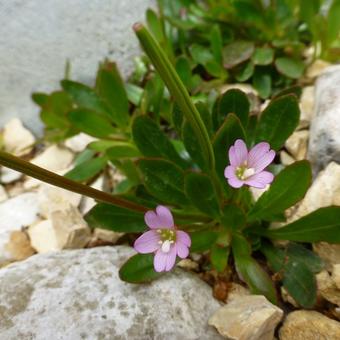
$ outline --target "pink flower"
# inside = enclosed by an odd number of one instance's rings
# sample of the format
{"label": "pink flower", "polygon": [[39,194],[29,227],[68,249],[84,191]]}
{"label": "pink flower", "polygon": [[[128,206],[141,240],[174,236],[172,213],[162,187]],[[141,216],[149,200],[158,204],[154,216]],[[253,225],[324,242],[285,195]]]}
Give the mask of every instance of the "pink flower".
{"label": "pink flower", "polygon": [[187,233],[176,229],[171,211],[167,207],[159,205],[156,209],[156,211],[147,211],[145,214],[145,221],[150,230],[141,235],[134,243],[134,249],[138,252],[143,254],[150,253],[155,253],[154,262],[154,267],[156,272],[169,271],[174,267],[177,255],[181,258],[186,258],[189,253],[189,248],[191,245],[191,239]]}
{"label": "pink flower", "polygon": [[229,157],[230,165],[225,168],[224,175],[228,180],[229,185],[235,188],[240,188],[245,184],[257,188],[264,188],[274,180],[274,174],[264,170],[273,160],[275,156],[275,151],[270,149],[270,145],[265,142],[258,143],[248,152],[245,142],[239,138],[232,147],[229,148]]}

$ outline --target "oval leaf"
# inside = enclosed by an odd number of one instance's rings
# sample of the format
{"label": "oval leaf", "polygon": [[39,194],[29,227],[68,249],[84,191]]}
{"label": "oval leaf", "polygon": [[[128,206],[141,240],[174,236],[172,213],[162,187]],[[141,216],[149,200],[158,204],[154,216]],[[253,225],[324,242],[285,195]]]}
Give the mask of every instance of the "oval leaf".
{"label": "oval leaf", "polygon": [[133,283],[146,283],[156,279],[163,275],[163,273],[159,273],[154,270],[153,262],[154,254],[136,254],[126,261],[123,265],[119,271],[119,275],[120,279],[126,282]]}
{"label": "oval leaf", "polygon": [[235,260],[237,270],[240,274],[242,278],[248,285],[250,289],[253,294],[261,294],[267,297],[270,302],[277,303],[276,292],[272,281],[267,273],[263,269],[251,256],[251,248],[247,240],[242,236],[234,233],[232,241],[232,249]]}
{"label": "oval leaf", "polygon": [[115,63],[105,63],[99,70],[97,75],[96,84],[96,88],[100,96],[105,102],[108,107],[109,111],[112,119],[118,126],[123,127],[127,126],[129,122],[129,108],[127,95],[125,90],[124,85],[116,65]]}
{"label": "oval leaf", "polygon": [[300,60],[289,58],[284,57],[282,58],[277,58],[275,61],[275,65],[278,71],[284,75],[288,77],[296,79],[300,78],[303,74],[305,67],[304,63]]}
{"label": "oval leaf", "polygon": [[138,163],[138,167],[143,175],[146,189],[154,196],[162,201],[179,205],[189,203],[184,193],[184,172],[177,166],[175,164],[165,160],[157,159],[141,159]]}
{"label": "oval leaf", "polygon": [[321,208],[307,215],[296,221],[276,230],[261,231],[270,238],[300,242],[319,242],[323,241],[331,243],[340,243],[340,207],[330,206],[332,207]]}
{"label": "oval leaf", "polygon": [[271,101],[267,108],[263,112],[257,126],[256,133],[256,143],[263,141],[268,142],[274,150],[279,150],[289,136],[293,133],[299,122],[300,112],[297,99],[294,95],[287,95],[278,98]]}
{"label": "oval leaf", "polygon": [[133,122],[132,129],[133,138],[136,145],[143,155],[147,157],[161,157],[170,160],[174,162],[180,166],[186,166],[186,164],[182,158],[178,155],[174,147],[168,138],[165,134],[155,122],[150,118],[144,115],[136,117]]}
{"label": "oval leaf", "polygon": [[79,108],[71,111],[68,114],[68,118],[71,123],[77,128],[81,131],[86,133],[92,136],[100,138],[104,138],[110,135],[116,133],[114,128],[106,117],[99,114],[94,111],[83,108]]}
{"label": "oval leaf", "polygon": [[86,181],[90,179],[102,171],[105,167],[107,163],[107,158],[105,157],[96,157],[98,158],[93,158],[82,162],[73,169],[66,174],[65,173],[65,177],[66,177],[73,180],[81,182]]}
{"label": "oval leaf", "polygon": [[202,252],[211,249],[211,248],[217,239],[218,235],[216,232],[208,231],[200,231],[196,232],[190,233],[190,235],[192,243],[190,249],[191,252]]}
{"label": "oval leaf", "polygon": [[118,232],[141,232],[147,229],[146,225],[144,221],[144,214],[140,213],[124,208],[103,203],[99,203],[93,208],[85,215],[85,220],[87,221],[91,228],[99,228],[106,229]]}
{"label": "oval leaf", "polygon": [[196,208],[208,215],[215,217],[219,216],[219,207],[217,198],[215,190],[211,181],[209,177],[205,175],[198,173],[190,173],[185,176],[185,191],[187,196],[191,201]]}
{"label": "oval leaf", "polygon": [[249,220],[261,219],[270,220],[275,219],[275,216],[280,214],[303,198],[311,183],[311,168],[308,161],[300,161],[294,163],[283,170],[277,175],[269,190],[264,193],[258,200],[250,211],[248,217]]}
{"label": "oval leaf", "polygon": [[231,89],[226,92],[216,100],[213,112],[213,118],[214,126],[216,130],[221,126],[226,117],[228,113],[233,113],[237,116],[244,127],[247,126],[250,107],[250,103],[246,94],[240,90],[236,89]]}

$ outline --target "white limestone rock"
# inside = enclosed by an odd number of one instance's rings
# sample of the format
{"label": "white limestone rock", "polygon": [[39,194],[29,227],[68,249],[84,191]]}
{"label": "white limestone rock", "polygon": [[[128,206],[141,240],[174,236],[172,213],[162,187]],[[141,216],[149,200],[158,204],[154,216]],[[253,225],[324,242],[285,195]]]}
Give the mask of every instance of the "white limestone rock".
{"label": "white limestone rock", "polygon": [[283,325],[280,330],[279,334],[280,336],[280,340],[310,340],[327,339],[331,340],[336,339],[340,339],[340,323],[327,317],[320,313],[314,311],[298,310],[300,311],[295,311],[289,314],[285,320]]}
{"label": "white limestone rock", "polygon": [[237,340],[272,340],[274,336],[274,332],[276,327],[281,320],[284,312],[279,308],[268,301],[264,296],[256,295],[249,295],[234,300],[217,310],[209,320],[209,324],[217,328],[219,333],[228,339]]}
{"label": "white limestone rock", "polygon": [[325,261],[326,267],[327,270],[331,271],[333,267],[333,265],[338,264],[340,264],[340,244],[332,244],[325,242],[321,242],[313,244],[313,251],[320,257]]}
{"label": "white limestone rock", "polygon": [[294,221],[320,208],[332,205],[340,205],[340,165],[335,163],[336,162],[331,162],[323,171],[319,173],[317,177],[308,190],[304,198],[295,213],[291,216],[290,221]]}
{"label": "white limestone rock", "polygon": [[307,148],[309,135],[309,131],[307,130],[302,130],[300,131],[296,131],[286,140],[285,145],[286,148],[289,152],[294,158],[296,160],[302,160],[306,158],[307,152]]}
{"label": "white limestone rock", "polygon": [[98,140],[97,139],[84,133],[81,133],[67,139],[64,144],[65,144],[65,146],[71,150],[76,153],[78,153],[84,150],[88,144],[96,140]]}
{"label": "white limestone rock", "polygon": [[3,132],[3,140],[4,146],[6,151],[17,156],[22,156],[26,154],[30,153],[33,148],[35,142],[35,138],[33,134],[27,129],[23,125],[20,119],[16,118],[12,118],[9,122],[5,124]]}
{"label": "white limestone rock", "polygon": [[65,249],[71,249],[82,248],[90,241],[91,233],[89,228],[79,212],[75,207],[71,206],[68,209],[64,210],[55,211],[51,213],[50,219],[39,222],[31,226],[28,230],[33,248],[39,253],[43,253]]}
{"label": "white limestone rock", "polygon": [[6,167],[1,167],[0,180],[1,183],[6,184],[12,183],[17,181],[21,179],[23,175],[23,174],[19,172]]}
{"label": "white limestone rock", "polygon": [[300,100],[300,119],[299,128],[305,128],[309,127],[310,123],[313,118],[314,114],[315,98],[315,86],[307,86],[303,88]]}
{"label": "white limestone rock", "polygon": [[[55,144],[48,147],[41,153],[32,159],[30,162],[40,167],[58,174],[62,175],[69,170],[74,157],[73,153],[68,149]],[[28,178],[24,183],[24,189],[30,190],[40,185],[41,183],[40,181],[34,178]]]}
{"label": "white limestone rock", "polygon": [[74,207],[78,207],[82,199],[82,195],[67,190],[44,183],[39,186],[38,193],[40,215],[45,218],[49,218],[53,212],[58,211],[66,210],[72,206]]}
{"label": "white limestone rock", "polygon": [[323,169],[332,161],[340,163],[340,98],[339,94],[340,82],[340,65],[337,66],[329,67],[318,79],[316,83],[315,115],[311,123],[308,153],[308,158],[312,163],[314,172],[316,173]]}
{"label": "white limestone rock", "polygon": [[10,199],[0,204],[0,263],[12,259],[12,257],[5,248],[6,244],[8,244],[12,232],[18,230],[33,223],[38,220],[38,201],[36,193],[25,193]]}
{"label": "white limestone rock", "polygon": [[23,262],[19,262],[0,270],[0,308],[2,315],[0,322],[0,334],[3,339],[25,339],[29,338],[37,340],[56,339],[108,339],[145,340],[152,339],[173,340],[222,339],[213,328],[208,326],[208,317],[221,306],[212,296],[211,288],[196,276],[178,269],[149,284],[130,284],[122,282],[118,275],[119,267],[135,252],[130,248],[123,246],[66,251],[34,256]]}
{"label": "white limestone rock", "polygon": [[1,184],[0,187],[0,203],[6,201],[8,199],[8,195],[5,189]]}

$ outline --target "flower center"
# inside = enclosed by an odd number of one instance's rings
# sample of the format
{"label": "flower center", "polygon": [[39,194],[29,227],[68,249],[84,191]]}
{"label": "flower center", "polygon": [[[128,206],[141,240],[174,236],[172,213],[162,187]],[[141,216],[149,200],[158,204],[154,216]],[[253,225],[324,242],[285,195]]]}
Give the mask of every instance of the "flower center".
{"label": "flower center", "polygon": [[171,246],[176,240],[176,234],[174,230],[170,229],[157,229],[157,231],[160,235],[160,241],[157,242],[161,245],[161,248],[162,252],[167,253],[170,251]]}
{"label": "flower center", "polygon": [[244,165],[236,168],[236,172],[235,173],[238,179],[243,180],[245,180],[255,174],[255,169],[251,168],[247,168],[247,167],[248,166]]}

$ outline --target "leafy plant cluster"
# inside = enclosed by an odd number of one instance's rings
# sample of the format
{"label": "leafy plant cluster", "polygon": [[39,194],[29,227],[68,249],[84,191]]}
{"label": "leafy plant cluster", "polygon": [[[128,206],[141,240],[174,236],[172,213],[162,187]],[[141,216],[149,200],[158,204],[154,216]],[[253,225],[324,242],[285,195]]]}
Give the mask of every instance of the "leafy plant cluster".
{"label": "leafy plant cluster", "polygon": [[[265,294],[272,302],[277,302],[276,289],[263,263],[267,263],[272,273],[278,273],[283,285],[295,300],[304,307],[312,307],[316,299],[316,286],[314,274],[321,270],[322,262],[309,248],[308,243],[323,241],[339,243],[340,207],[323,208],[275,230],[272,222],[285,222],[285,211],[303,198],[311,182],[311,170],[308,161],[299,161],[285,168],[274,164],[270,169],[276,176],[270,188],[255,202],[248,187],[236,189],[229,186],[224,176],[224,169],[229,163],[227,152],[237,139],[243,139],[249,147],[264,140],[277,152],[299,123],[298,89],[278,91],[261,115],[251,112],[249,98],[242,91],[234,89],[221,93],[214,89],[229,79],[235,79],[241,68],[253,68],[249,79],[255,84],[256,74],[269,74],[271,87],[262,97],[268,97],[272,88],[278,89],[290,83],[286,75],[279,75],[277,61],[283,58],[297,58],[303,48],[280,49],[274,45],[274,35],[269,36],[270,20],[282,16],[278,24],[286,35],[291,29],[294,33],[300,22],[295,15],[283,26],[284,9],[294,11],[296,1],[277,1],[265,6],[259,1],[208,1],[204,2],[175,0],[170,2],[160,1],[161,15],[148,10],[147,19],[152,35],[140,24],[133,26],[147,56],[137,59],[135,72],[127,83],[123,82],[114,63],[105,62],[99,67],[94,88],[65,78],[61,83],[62,90],[49,94],[35,93],[32,98],[41,108],[41,117],[46,126],[46,138],[53,142],[59,142],[80,132],[84,132],[96,138],[77,158],[75,167],[64,178],[0,151],[0,163],[50,183],[96,198],[100,202],[85,216],[90,226],[134,234],[145,231],[144,213],[160,204],[170,207],[175,219],[176,226],[190,234],[192,245],[190,251],[209,254],[211,266],[220,272],[234,264],[240,276],[255,293]],[[145,282],[159,277],[152,265],[152,255],[136,254],[120,270],[121,279],[130,282]],[[99,192],[86,185],[108,165],[115,165],[127,178],[117,185],[113,194]],[[237,50],[227,45],[253,44],[252,52],[247,58],[229,68],[225,66],[226,54]],[[273,56],[269,64],[261,65],[257,61],[270,52]],[[312,42],[307,29],[298,33],[295,41],[301,42],[302,32],[309,37],[305,46]],[[240,12],[248,14],[240,24]],[[283,7],[282,13],[274,6]],[[235,56],[241,56],[243,52],[238,51]],[[290,241],[283,244],[276,240]]]}
{"label": "leafy plant cluster", "polygon": [[[242,82],[251,83],[263,99],[280,90],[297,82],[304,72],[305,66],[316,57],[331,60],[339,60],[339,51],[340,43],[339,34],[340,28],[339,24],[340,4],[338,0],[330,2],[315,0],[271,0],[267,1],[257,0],[212,0],[208,1],[186,0],[158,0],[161,16],[159,18],[150,9],[147,14],[148,25],[159,42],[176,64],[176,68],[188,88],[195,93],[204,91],[226,82]],[[312,56],[306,58],[307,51],[312,46],[314,51]]]}

